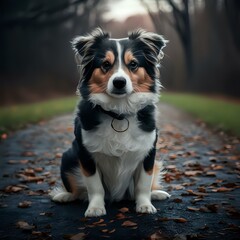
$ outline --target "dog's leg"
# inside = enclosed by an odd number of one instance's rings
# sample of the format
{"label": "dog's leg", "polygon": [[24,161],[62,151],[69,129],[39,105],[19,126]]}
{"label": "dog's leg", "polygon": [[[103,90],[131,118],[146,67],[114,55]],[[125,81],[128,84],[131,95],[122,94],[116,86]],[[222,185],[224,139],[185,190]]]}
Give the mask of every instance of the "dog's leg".
{"label": "dog's leg", "polygon": [[136,184],[135,194],[136,202],[136,211],[142,213],[156,213],[156,208],[152,205],[151,200],[151,192],[152,178],[152,174],[149,173],[145,171],[143,164],[140,167],[140,171],[137,183]]}
{"label": "dog's leg", "polygon": [[155,147],[157,139],[157,135],[156,134],[156,139],[154,143],[153,147],[145,158],[142,164],[138,167],[139,175],[136,179],[135,195],[136,203],[136,211],[142,213],[156,213],[156,208],[152,205],[151,200],[151,189],[153,177],[153,173],[154,161],[156,152],[156,148]]}
{"label": "dog's leg", "polygon": [[85,216],[88,217],[96,217],[101,216],[106,214],[106,212],[104,204],[104,194],[105,194],[104,190],[98,170],[96,170],[95,174],[94,174],[90,176],[84,176],[84,180],[87,187],[87,188],[89,203],[88,207],[85,213]]}
{"label": "dog's leg", "polygon": [[136,179],[135,197],[136,199],[136,211],[142,213],[156,213],[156,208],[152,205],[151,201],[151,197],[153,199],[158,199],[158,200],[167,198],[169,196],[166,192],[162,191],[157,191],[151,192],[151,190],[153,179],[153,171],[155,159],[156,149],[155,147],[157,139],[157,135],[153,147],[145,158],[143,162],[144,163],[140,165],[138,169],[138,174],[139,174]]}

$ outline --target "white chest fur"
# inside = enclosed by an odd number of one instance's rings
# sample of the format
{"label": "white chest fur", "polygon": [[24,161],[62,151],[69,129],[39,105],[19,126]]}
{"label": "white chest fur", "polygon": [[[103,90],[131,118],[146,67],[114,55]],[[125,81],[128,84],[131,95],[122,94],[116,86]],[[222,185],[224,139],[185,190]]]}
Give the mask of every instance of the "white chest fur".
{"label": "white chest fur", "polygon": [[[156,133],[155,130],[149,133],[141,130],[138,126],[138,122],[136,117],[128,117],[129,127],[125,132],[116,132],[111,126],[112,118],[107,116],[103,123],[100,124],[97,129],[89,131],[82,130],[82,135],[83,143],[88,150],[92,155],[96,161],[97,167],[101,174],[104,183],[112,200],[120,200],[123,196],[127,189],[129,189],[130,196],[133,197],[134,193],[133,182],[133,176],[138,169],[139,163],[143,161],[152,147],[156,137]],[[127,120],[114,120],[114,127],[119,130],[126,129]]]}
{"label": "white chest fur", "polygon": [[[142,131],[138,126],[138,122],[135,116],[130,117],[128,118],[129,124],[129,128],[124,132],[116,132],[111,126],[112,118],[106,115],[106,119],[99,125],[97,129],[92,130],[88,131],[82,130],[82,135],[83,143],[90,153],[103,153],[109,156],[113,156],[122,158],[125,155],[130,152],[138,153],[141,155],[143,160],[145,156],[152,147],[156,135],[155,131],[150,132],[150,133]],[[120,130],[125,130],[127,127],[127,123],[126,119],[122,120],[117,120],[115,119],[113,124],[115,129]]]}

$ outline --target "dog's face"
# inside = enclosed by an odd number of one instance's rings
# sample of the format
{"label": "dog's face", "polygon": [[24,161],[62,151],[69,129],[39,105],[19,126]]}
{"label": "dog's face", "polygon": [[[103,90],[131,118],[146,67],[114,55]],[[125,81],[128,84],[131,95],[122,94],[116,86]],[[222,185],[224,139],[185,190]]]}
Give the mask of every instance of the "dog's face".
{"label": "dog's face", "polygon": [[94,96],[104,101],[116,99],[127,98],[134,94],[149,93],[157,93],[159,89],[159,72],[158,70],[160,58],[163,56],[162,49],[165,45],[165,40],[157,34],[145,32],[144,30],[138,30],[129,34],[128,38],[120,39],[111,39],[107,33],[98,28],[89,35],[81,37],[76,37],[73,41],[73,47],[76,53],[76,59],[79,66],[81,75],[79,89],[82,97],[88,99]]}

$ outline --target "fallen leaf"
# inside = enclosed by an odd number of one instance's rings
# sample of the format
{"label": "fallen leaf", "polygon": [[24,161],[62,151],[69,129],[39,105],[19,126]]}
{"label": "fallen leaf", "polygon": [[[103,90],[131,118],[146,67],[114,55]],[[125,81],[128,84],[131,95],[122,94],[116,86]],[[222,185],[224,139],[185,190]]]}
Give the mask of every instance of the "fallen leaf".
{"label": "fallen leaf", "polygon": [[196,170],[197,171],[186,171],[185,170],[184,175],[188,177],[193,176],[199,175],[203,173],[204,172],[200,171]]}
{"label": "fallen leaf", "polygon": [[82,240],[86,238],[86,234],[84,233],[79,233],[75,235],[70,238],[72,240]]}
{"label": "fallen leaf", "polygon": [[93,225],[98,225],[103,223],[104,221],[104,219],[100,219],[99,221],[93,223]]}
{"label": "fallen leaf", "polygon": [[218,210],[219,206],[218,204],[207,204],[205,205],[211,212],[215,212],[215,214]]}
{"label": "fallen leaf", "polygon": [[195,196],[202,196],[203,197],[209,195],[207,193],[197,192],[196,192],[192,190],[187,190],[188,194],[188,195]]}
{"label": "fallen leaf", "polygon": [[192,207],[188,207],[186,208],[190,211],[196,211],[194,212],[201,210],[198,208]]}
{"label": "fallen leaf", "polygon": [[18,221],[16,224],[18,228],[19,228],[23,230],[31,230],[35,228],[34,226],[28,224],[27,222],[23,221]]}
{"label": "fallen leaf", "polygon": [[43,168],[41,167],[36,167],[38,168],[34,168],[34,172],[37,172],[38,173],[43,171]]}
{"label": "fallen leaf", "polygon": [[32,202],[30,201],[23,201],[22,203],[21,201],[18,205],[19,208],[27,208],[31,206]]}
{"label": "fallen leaf", "polygon": [[128,221],[124,221],[121,226],[128,227],[133,227],[137,226],[137,223],[127,220]]}
{"label": "fallen leaf", "polygon": [[30,157],[35,156],[35,153],[34,153],[30,151],[25,151],[27,152],[23,152],[21,155],[25,157]]}
{"label": "fallen leaf", "polygon": [[184,223],[188,221],[184,218],[174,218],[173,220],[176,222],[180,223]]}
{"label": "fallen leaf", "polygon": [[165,239],[165,235],[164,237],[160,231],[158,231],[150,235],[147,239],[148,240],[161,240]]}
{"label": "fallen leaf", "polygon": [[38,215],[42,216],[46,216],[49,217],[53,216],[53,213],[51,212],[43,212]]}
{"label": "fallen leaf", "polygon": [[120,214],[119,212],[116,216],[117,219],[123,219],[127,217],[123,214],[121,212]]}
{"label": "fallen leaf", "polygon": [[180,198],[177,198],[173,199],[173,202],[177,203],[181,203],[182,201],[182,199]]}
{"label": "fallen leaf", "polygon": [[212,192],[228,192],[233,190],[233,188],[219,187],[221,188],[212,189]]}
{"label": "fallen leaf", "polygon": [[119,210],[122,214],[123,213],[129,212],[129,208],[123,207],[124,208],[120,208]]}
{"label": "fallen leaf", "polygon": [[162,218],[157,219],[161,222],[169,221],[173,219],[165,217],[163,218]]}
{"label": "fallen leaf", "polygon": [[8,135],[6,133],[2,133],[4,134],[1,134],[1,139],[3,140],[7,139]]}
{"label": "fallen leaf", "polygon": [[206,175],[210,177],[215,177],[216,176],[216,172],[208,171],[210,172],[206,172]]}
{"label": "fallen leaf", "polygon": [[56,153],[55,156],[57,158],[62,158],[62,153]]}

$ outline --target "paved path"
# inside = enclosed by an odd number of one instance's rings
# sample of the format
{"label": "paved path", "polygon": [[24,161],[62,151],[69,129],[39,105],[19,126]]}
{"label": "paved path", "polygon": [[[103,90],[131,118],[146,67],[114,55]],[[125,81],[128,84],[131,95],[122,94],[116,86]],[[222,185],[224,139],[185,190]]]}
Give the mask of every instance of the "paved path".
{"label": "paved path", "polygon": [[164,178],[163,187],[173,196],[168,200],[154,203],[158,210],[157,214],[151,215],[136,214],[134,210],[134,202],[106,203],[107,215],[101,218],[84,218],[84,212],[88,203],[79,201],[68,204],[58,204],[51,202],[48,196],[48,190],[59,183],[59,165],[62,152],[68,148],[73,138],[72,119],[70,115],[59,117],[47,122],[42,122],[15,133],[10,136],[0,144],[0,151],[1,155],[0,164],[1,171],[0,176],[0,239],[122,239],[173,239],[177,240],[192,239],[239,239],[240,233],[240,160],[240,146],[239,139],[210,131],[204,124],[173,108],[161,103],[160,125],[161,133],[159,139],[157,157],[164,159],[167,172]]}

